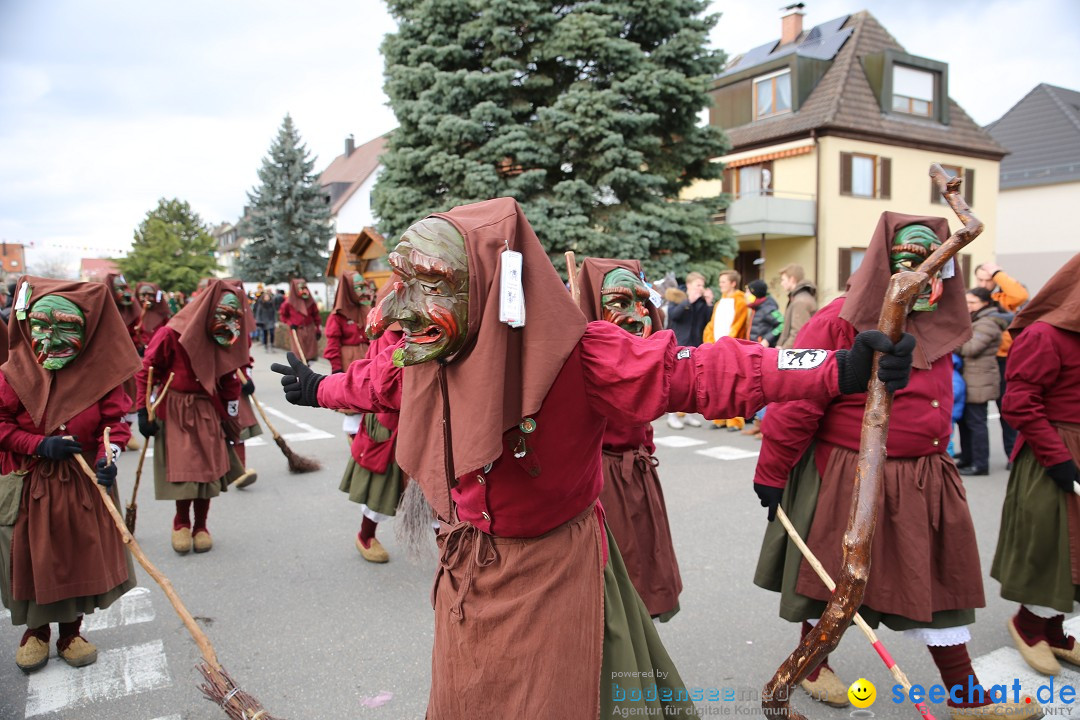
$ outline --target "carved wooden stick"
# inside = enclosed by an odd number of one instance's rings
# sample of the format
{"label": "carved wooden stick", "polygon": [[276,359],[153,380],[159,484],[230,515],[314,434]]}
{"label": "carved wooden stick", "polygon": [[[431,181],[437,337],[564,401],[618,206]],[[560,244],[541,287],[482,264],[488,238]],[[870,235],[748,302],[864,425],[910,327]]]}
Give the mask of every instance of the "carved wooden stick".
{"label": "carved wooden stick", "polygon": [[[814,632],[807,634],[780,667],[763,690],[762,708],[765,716],[799,720],[806,718],[789,706],[790,691],[800,682],[835,648],[862,601],[870,567],[870,553],[881,486],[892,397],[878,377],[879,354],[875,353],[872,378],[869,385],[847,531],[843,539],[843,562],[836,587]],[[961,179],[949,179],[939,164],[933,163],[930,169],[930,175],[952,209],[964,224],[922,262],[917,270],[892,274],[877,327],[895,343],[901,338],[909,310],[922,288],[951,259],[982,232],[984,226],[971,212],[959,191]]]}
{"label": "carved wooden stick", "polygon": [[575,253],[572,251],[567,251],[565,254],[569,288],[573,302],[577,305],[580,295],[580,291],[577,279],[577,270]]}
{"label": "carved wooden stick", "polygon": [[306,365],[308,364],[308,359],[307,359],[296,330],[291,328],[290,329],[290,333],[299,356],[302,362]]}
{"label": "carved wooden stick", "polygon": [[[822,581],[831,592],[835,590],[835,584],[825,568],[806,544],[792,524],[782,508],[777,507],[777,518],[784,527],[789,537],[798,548],[808,563]],[[911,684],[906,675],[895,662],[874,631],[857,612],[853,619],[855,624],[860,628],[893,676],[908,692],[911,688]],[[916,701],[915,705],[925,720],[936,720],[925,703]]]}

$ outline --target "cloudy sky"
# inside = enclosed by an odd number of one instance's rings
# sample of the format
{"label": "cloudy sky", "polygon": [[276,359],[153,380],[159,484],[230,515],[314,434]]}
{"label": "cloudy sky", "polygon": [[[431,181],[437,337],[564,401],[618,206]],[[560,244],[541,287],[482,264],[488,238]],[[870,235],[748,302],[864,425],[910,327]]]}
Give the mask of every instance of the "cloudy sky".
{"label": "cloudy sky", "polygon": [[[285,114],[290,112],[320,171],[342,150],[346,135],[355,134],[358,145],[396,126],[382,90],[381,38],[396,28],[381,1],[188,0],[178,3],[119,0],[93,4],[76,0],[0,0],[0,239],[34,246],[27,260],[117,255],[129,248],[133,230],[161,197],[186,199],[208,224],[236,220],[256,179],[256,172]],[[868,8],[909,52],[950,63],[950,94],[982,125],[997,119],[1041,81],[1080,90],[1080,3],[1076,0],[903,0],[808,0],[805,26]],[[756,0],[714,0],[710,9],[723,15],[712,36],[714,46],[734,55],[779,37],[781,4]]]}

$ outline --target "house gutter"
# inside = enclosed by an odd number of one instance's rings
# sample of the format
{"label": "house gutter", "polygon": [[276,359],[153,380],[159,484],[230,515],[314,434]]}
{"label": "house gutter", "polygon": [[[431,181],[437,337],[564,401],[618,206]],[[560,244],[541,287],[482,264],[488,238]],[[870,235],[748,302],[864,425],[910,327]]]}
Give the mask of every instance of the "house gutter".
{"label": "house gutter", "polygon": [[821,189],[821,159],[819,141],[815,128],[811,128],[810,135],[814,145],[815,161],[816,167],[815,190],[815,196],[814,249],[814,280],[820,288],[822,282],[819,273],[820,235]]}

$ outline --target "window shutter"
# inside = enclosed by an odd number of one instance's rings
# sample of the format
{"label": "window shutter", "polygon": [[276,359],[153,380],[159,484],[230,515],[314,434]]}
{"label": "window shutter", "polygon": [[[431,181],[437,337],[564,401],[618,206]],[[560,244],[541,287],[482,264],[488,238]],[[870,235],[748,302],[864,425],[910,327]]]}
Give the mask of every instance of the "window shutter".
{"label": "window shutter", "polygon": [[723,192],[734,196],[736,194],[735,179],[735,170],[727,167],[723,171],[723,175],[722,179],[723,183]]}
{"label": "window shutter", "polygon": [[879,167],[880,179],[879,183],[881,199],[891,199],[891,158],[880,157],[879,160]]}
{"label": "window shutter", "polygon": [[843,195],[852,195],[852,154],[843,152],[840,155],[840,193]]}
{"label": "window shutter", "polygon": [[973,206],[974,188],[974,182],[975,170],[970,168],[965,168],[963,172],[963,180],[964,196],[965,200],[969,206]]}
{"label": "window shutter", "polygon": [[839,263],[838,282],[837,287],[842,288],[846,287],[847,281],[851,274],[851,248],[839,248]]}

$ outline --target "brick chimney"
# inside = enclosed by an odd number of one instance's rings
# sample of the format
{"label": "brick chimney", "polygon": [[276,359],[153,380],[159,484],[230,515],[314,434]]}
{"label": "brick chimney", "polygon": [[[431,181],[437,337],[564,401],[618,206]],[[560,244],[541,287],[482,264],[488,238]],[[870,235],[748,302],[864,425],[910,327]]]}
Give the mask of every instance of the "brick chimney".
{"label": "brick chimney", "polygon": [[782,9],[788,14],[782,15],[782,29],[780,45],[785,45],[798,39],[802,33],[803,27],[803,18],[804,14],[802,11],[805,5],[801,2],[788,6]]}
{"label": "brick chimney", "polygon": [[347,158],[351,156],[355,149],[355,144],[354,135],[350,134],[345,141],[345,157]]}

